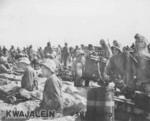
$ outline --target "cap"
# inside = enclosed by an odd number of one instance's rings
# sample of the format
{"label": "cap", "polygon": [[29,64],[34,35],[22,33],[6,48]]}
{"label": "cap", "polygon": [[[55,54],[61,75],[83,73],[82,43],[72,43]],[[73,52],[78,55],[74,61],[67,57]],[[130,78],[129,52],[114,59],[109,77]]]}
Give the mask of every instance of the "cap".
{"label": "cap", "polygon": [[114,48],[120,51],[121,51],[121,48],[119,44],[118,45],[114,45],[110,48],[113,49]]}

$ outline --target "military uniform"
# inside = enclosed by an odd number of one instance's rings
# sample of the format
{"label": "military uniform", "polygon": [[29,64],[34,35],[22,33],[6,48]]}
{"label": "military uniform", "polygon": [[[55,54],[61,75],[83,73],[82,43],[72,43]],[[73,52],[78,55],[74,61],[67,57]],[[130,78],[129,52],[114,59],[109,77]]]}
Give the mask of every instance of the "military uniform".
{"label": "military uniform", "polygon": [[31,67],[27,67],[27,69],[26,69],[22,78],[21,85],[21,87],[29,91],[33,91],[34,87],[34,79],[35,75],[34,71]]}
{"label": "military uniform", "polygon": [[67,67],[67,63],[69,58],[69,51],[68,47],[64,47],[62,51],[62,59],[65,67]]}
{"label": "military uniform", "polygon": [[7,61],[7,57],[1,56],[0,59],[0,73],[10,73],[11,71],[10,72],[10,67]]}
{"label": "military uniform", "polygon": [[136,41],[135,42],[136,50],[135,57],[137,61],[137,66],[136,71],[137,69],[136,73],[137,83],[136,82],[137,88],[138,88],[143,91],[144,91],[149,94],[150,94],[150,55],[147,48],[147,43],[148,43],[146,38],[143,36],[139,34],[136,34],[135,37]]}
{"label": "military uniform", "polygon": [[47,110],[53,110],[57,112],[55,113],[62,113],[63,107],[62,89],[62,83],[60,79],[54,74],[56,70],[56,65],[54,61],[50,59],[48,59],[44,60],[41,64],[43,66],[49,69],[53,74],[48,77],[47,78],[44,89],[43,94],[43,99],[41,104],[41,108],[43,108]]}
{"label": "military uniform", "polygon": [[62,113],[63,106],[62,93],[62,89],[61,91],[62,85],[62,84],[60,80],[58,79],[56,75],[53,75],[47,79],[45,85],[43,94],[42,107],[42,108],[56,111],[58,113]]}

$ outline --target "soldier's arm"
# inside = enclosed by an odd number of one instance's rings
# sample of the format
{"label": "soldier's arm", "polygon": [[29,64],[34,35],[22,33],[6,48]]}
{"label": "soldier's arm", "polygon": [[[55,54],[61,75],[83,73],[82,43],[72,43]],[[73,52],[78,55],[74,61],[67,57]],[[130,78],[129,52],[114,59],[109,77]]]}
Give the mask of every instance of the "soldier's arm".
{"label": "soldier's arm", "polygon": [[6,65],[1,64],[0,67],[0,71],[3,73],[10,73],[11,71],[4,66]]}
{"label": "soldier's arm", "polygon": [[112,61],[113,60],[109,59],[106,64],[104,72],[104,77],[107,81],[108,80],[110,79],[110,75],[112,70]]}
{"label": "soldier's arm", "polygon": [[112,57],[111,45],[110,44],[109,39],[107,40],[108,42],[107,46],[109,54],[109,58]]}

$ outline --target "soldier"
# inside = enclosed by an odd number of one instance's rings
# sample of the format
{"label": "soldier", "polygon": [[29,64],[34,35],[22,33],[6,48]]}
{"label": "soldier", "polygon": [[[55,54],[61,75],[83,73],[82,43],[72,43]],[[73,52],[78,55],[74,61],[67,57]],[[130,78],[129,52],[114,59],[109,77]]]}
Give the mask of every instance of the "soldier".
{"label": "soldier", "polygon": [[147,46],[148,42],[146,38],[143,36],[139,34],[136,34],[135,37],[135,46],[136,50],[135,55],[136,58],[138,63],[137,70],[136,79],[137,77],[137,83],[136,83],[139,88],[145,92],[150,95],[150,56]]}
{"label": "soldier", "polygon": [[95,50],[92,44],[89,44],[88,46],[88,50],[87,55],[90,56],[92,54],[94,54]]}
{"label": "soldier", "polygon": [[16,51],[13,45],[12,45],[9,51],[9,61],[13,63],[15,62]]}
{"label": "soldier", "polygon": [[111,47],[113,55],[108,61],[105,68],[104,74],[105,80],[113,80],[115,83],[120,85],[121,83],[121,88],[126,85],[127,86],[131,88],[135,87],[134,86],[133,82],[135,73],[135,64],[133,59],[131,55],[127,53],[122,53],[119,45],[114,45]]}
{"label": "soldier", "polygon": [[70,52],[69,58],[69,62],[72,63],[73,61],[73,50],[74,52],[73,47],[69,47],[69,54]]}
{"label": "soldier", "polygon": [[8,52],[7,48],[4,46],[3,49],[3,56],[7,56]]}
{"label": "soldier", "polygon": [[53,110],[57,112],[55,113],[62,113],[63,106],[62,93],[62,84],[60,80],[56,75],[55,73],[56,69],[56,66],[54,61],[49,59],[44,60],[42,63],[41,62],[43,76],[47,78],[44,89],[43,95],[43,99],[41,105],[41,107],[47,110]]}
{"label": "soldier", "polygon": [[64,67],[67,67],[67,65],[69,57],[69,51],[68,44],[66,42],[65,45],[62,51],[62,58],[64,65]]}
{"label": "soldier", "polygon": [[15,49],[13,45],[12,45],[9,51],[9,53],[10,53],[12,57],[14,57]]}
{"label": "soldier", "polygon": [[83,75],[85,71],[85,66],[86,58],[83,56],[85,55],[83,50],[78,50],[77,53],[77,57],[73,64],[72,70],[73,74],[74,82],[74,86],[78,86],[77,87],[83,86],[83,82],[81,78]]}
{"label": "soldier", "polygon": [[[113,55],[117,55],[121,53],[121,48],[119,43],[115,41],[114,40],[113,45],[111,48],[112,52]],[[115,44],[115,42],[116,42],[116,43]]]}
{"label": "soldier", "polygon": [[18,67],[23,69],[24,71],[24,72],[21,83],[21,87],[29,91],[34,91],[32,90],[37,89],[37,87],[35,77],[35,73],[33,68],[31,67],[29,59],[25,57],[21,58],[20,59],[18,65]]}
{"label": "soldier", "polygon": [[0,73],[11,73],[11,71],[10,67],[8,63],[7,57],[1,56],[0,59]]}
{"label": "soldier", "polygon": [[58,45],[57,52],[59,61],[61,62],[62,61],[61,57],[62,51],[62,49],[60,45]]}
{"label": "soldier", "polygon": [[2,56],[2,49],[0,45],[0,56]]}
{"label": "soldier", "polygon": [[101,39],[100,41],[100,45],[103,52],[103,57],[107,59],[110,58],[111,52],[110,53],[109,47],[106,43],[104,39]]}
{"label": "soldier", "polygon": [[33,51],[34,53],[32,46],[33,45],[30,45],[28,51],[29,60],[32,61],[33,57]]}
{"label": "soldier", "polygon": [[52,43],[48,42],[46,47],[44,49],[44,55],[48,54],[47,53],[51,54],[53,50],[52,49],[51,44]]}
{"label": "soldier", "polygon": [[150,54],[150,44],[148,44],[148,50]]}
{"label": "soldier", "polygon": [[81,44],[81,50],[84,50],[85,48],[84,44]]}
{"label": "soldier", "polygon": [[40,59],[43,59],[44,57],[44,53],[41,47],[39,47],[38,50],[37,54],[38,53]]}
{"label": "soldier", "polygon": [[74,57],[77,57],[77,52],[79,49],[78,45],[76,45],[74,51]]}
{"label": "soldier", "polygon": [[101,39],[100,42],[101,53],[100,58],[101,62],[100,60],[100,70],[102,77],[103,80],[104,78],[104,73],[103,75],[105,67],[108,59],[109,59],[111,55],[111,51],[109,47],[106,43],[104,39]]}

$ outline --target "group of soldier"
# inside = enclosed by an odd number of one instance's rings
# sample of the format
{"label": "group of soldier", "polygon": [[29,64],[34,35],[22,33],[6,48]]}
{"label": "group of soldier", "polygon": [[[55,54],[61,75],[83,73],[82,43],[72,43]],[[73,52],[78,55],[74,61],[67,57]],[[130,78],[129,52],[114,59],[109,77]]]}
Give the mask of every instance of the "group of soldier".
{"label": "group of soldier", "polygon": [[[23,75],[21,83],[21,87],[29,91],[33,91],[35,89],[39,89],[34,79],[35,75],[34,70],[41,68],[43,76],[47,78],[43,93],[43,99],[41,105],[46,108],[54,109],[60,113],[61,113],[63,108],[62,99],[62,85],[60,80],[57,76],[56,71],[59,66],[63,66],[65,70],[70,67],[75,68],[73,67],[77,66],[79,62],[82,68],[76,68],[74,71],[80,72],[77,69],[81,70],[81,75],[82,77],[86,67],[87,66],[85,62],[88,57],[93,58],[91,57],[99,58],[95,61],[101,64],[98,65],[98,75],[99,81],[112,81],[116,83],[121,83],[125,87],[131,89],[139,89],[150,95],[150,55],[149,51],[148,40],[143,36],[139,34],[134,35],[135,41],[130,47],[128,46],[121,48],[119,41],[114,40],[111,47],[110,42],[107,42],[102,38],[99,43],[100,45],[95,47],[91,43],[87,46],[83,45],[74,47],[76,48],[71,47],[65,42],[64,47],[58,46],[57,48],[53,48],[50,42],[48,42],[46,47],[43,50],[41,47],[36,51],[34,51],[32,45],[21,50],[20,48],[15,49],[14,45],[8,50],[6,47],[0,48],[0,73],[10,73],[8,74],[14,73],[14,68],[21,68],[23,71]],[[88,68],[90,72],[93,67]],[[79,79],[76,83],[80,83]],[[73,74],[77,77],[79,75]],[[75,73],[77,72],[72,72]]]}

